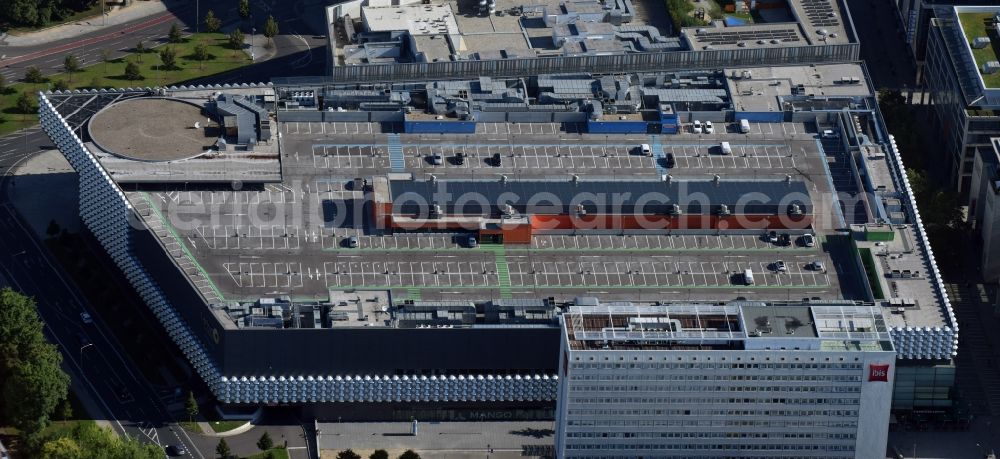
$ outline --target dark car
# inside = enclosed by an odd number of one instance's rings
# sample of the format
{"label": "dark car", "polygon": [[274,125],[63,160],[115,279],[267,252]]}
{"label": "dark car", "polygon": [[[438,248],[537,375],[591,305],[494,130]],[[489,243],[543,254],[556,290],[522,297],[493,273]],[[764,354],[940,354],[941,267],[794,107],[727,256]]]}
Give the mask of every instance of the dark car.
{"label": "dark car", "polygon": [[466,154],[463,152],[459,152],[455,157],[455,163],[458,165],[464,165],[465,163]]}
{"label": "dark car", "polygon": [[672,153],[667,153],[666,156],[665,163],[665,167],[668,168],[672,168],[676,165],[674,154]]}
{"label": "dark car", "polygon": [[185,456],[187,453],[186,448],[182,445],[168,445],[165,449],[166,453],[170,456]]}
{"label": "dark car", "polygon": [[781,246],[789,246],[791,243],[791,239],[789,235],[787,234],[780,234],[778,240],[778,245]]}
{"label": "dark car", "polygon": [[502,157],[500,153],[495,153],[492,157],[491,161],[493,166],[496,167],[501,167],[502,165]]}

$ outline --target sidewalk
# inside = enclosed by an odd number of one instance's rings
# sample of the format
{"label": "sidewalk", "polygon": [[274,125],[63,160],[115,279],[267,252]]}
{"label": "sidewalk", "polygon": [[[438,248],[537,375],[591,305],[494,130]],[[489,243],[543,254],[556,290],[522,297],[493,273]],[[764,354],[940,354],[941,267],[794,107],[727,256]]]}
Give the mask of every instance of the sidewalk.
{"label": "sidewalk", "polygon": [[15,47],[24,47],[41,45],[90,33],[167,11],[167,7],[162,1],[156,0],[136,1],[129,6],[124,8],[117,8],[108,13],[105,18],[95,17],[82,21],[60,25],[29,33],[13,35],[4,35],[0,40],[0,45]]}
{"label": "sidewalk", "polygon": [[320,422],[318,443],[324,458],[333,458],[337,451],[350,448],[366,457],[376,449],[387,449],[397,454],[407,449],[412,449],[425,457],[444,458],[480,458],[488,455],[494,458],[505,457],[523,457],[525,449],[551,447],[554,443],[554,426],[552,421],[489,421],[485,422],[419,422],[417,435],[411,435],[412,424],[408,422]]}
{"label": "sidewalk", "polygon": [[256,426],[249,420],[242,425],[233,429],[223,432],[216,433],[209,422],[205,421],[198,421],[198,425],[202,431],[202,435],[213,437],[228,437],[242,434],[254,428]]}
{"label": "sidewalk", "polygon": [[272,42],[268,47],[268,39],[262,34],[259,33],[254,35],[249,34],[245,34],[244,41],[245,45],[244,50],[248,56],[256,62],[267,60],[273,57],[277,51],[277,46]]}

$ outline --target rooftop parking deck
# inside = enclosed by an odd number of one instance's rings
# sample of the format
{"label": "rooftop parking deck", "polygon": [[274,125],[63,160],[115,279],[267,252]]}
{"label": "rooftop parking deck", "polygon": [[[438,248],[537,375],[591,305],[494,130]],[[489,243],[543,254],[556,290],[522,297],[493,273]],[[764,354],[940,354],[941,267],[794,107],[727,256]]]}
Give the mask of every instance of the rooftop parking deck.
{"label": "rooftop parking deck", "polygon": [[[507,175],[511,177],[567,177],[571,174],[601,176],[651,178],[666,174],[678,177],[711,177],[715,175],[731,178],[802,176],[820,191],[826,186],[826,180],[815,180],[825,173],[814,126],[801,123],[752,123],[749,134],[740,133],[738,123],[715,123],[715,133],[694,134],[686,124],[679,135],[669,136],[638,134],[593,134],[577,132],[575,126],[555,123],[480,123],[475,134],[396,134],[384,132],[382,123],[354,122],[288,122],[280,124],[283,135],[283,173],[292,176],[361,176],[380,175],[390,172],[407,172],[420,181],[432,174],[441,178],[464,178]],[[393,167],[390,149],[398,141],[403,167]],[[644,144],[658,146],[645,156],[640,148]],[[730,143],[732,154],[722,154],[721,142]],[[668,154],[674,158],[675,164],[667,166]]]}
{"label": "rooftop parking deck", "polygon": [[[556,124],[483,123],[476,134],[392,134],[390,125],[375,123],[329,123],[287,122],[278,124],[282,135],[283,182],[235,191],[214,189],[129,193],[130,199],[145,201],[159,208],[150,218],[184,215],[168,235],[188,248],[183,256],[200,266],[195,277],[206,277],[225,300],[250,300],[262,296],[282,294],[298,299],[324,299],[329,290],[371,289],[393,291],[393,299],[467,299],[555,297],[562,302],[579,296],[652,301],[669,297],[695,300],[770,299],[863,300],[864,290],[851,279],[853,268],[837,244],[825,244],[826,235],[835,235],[830,206],[815,205],[821,215],[813,230],[791,232],[788,246],[769,242],[762,232],[654,231],[557,232],[533,236],[529,245],[468,244],[469,233],[453,232],[388,234],[375,228],[354,179],[392,174],[426,182],[432,175],[442,180],[500,178],[568,181],[574,173],[583,180],[656,181],[665,173],[680,180],[759,179],[782,184],[788,175],[818,201],[831,188],[815,126],[801,123],[753,123],[750,133],[739,133],[736,125],[717,122],[715,134],[694,134],[685,126],[680,135],[594,134],[574,132]],[[815,246],[805,247],[798,236],[814,230],[819,237]],[[722,141],[732,142],[733,154],[724,156],[719,150]],[[652,156],[641,154],[641,144],[653,144]],[[752,286],[743,277],[748,269],[755,274]],[[394,149],[403,160],[394,167]],[[491,162],[498,153],[502,159],[500,167]],[[669,154],[675,164],[665,166]]]}
{"label": "rooftop parking deck", "polygon": [[[596,120],[600,123],[639,123],[611,133],[595,133],[585,105],[571,113],[573,122],[486,122],[432,114],[419,89],[380,99],[382,104],[417,104],[406,109],[398,105],[385,122],[295,120],[374,119],[387,116],[358,106],[369,93],[385,94],[382,87],[329,90],[325,94],[345,104],[345,110],[315,104],[316,92],[278,89],[278,99],[294,98],[303,104],[279,113],[271,129],[281,181],[195,184],[163,179],[154,187],[132,184],[115,172],[140,217],[152,228],[162,246],[209,303],[253,302],[260,298],[286,297],[304,306],[288,312],[312,324],[318,305],[330,301],[330,291],[387,292],[393,305],[405,300],[452,301],[525,300],[551,297],[560,304],[587,295],[607,301],[866,301],[874,298],[892,310],[892,327],[946,327],[951,319],[933,279],[911,274],[933,272],[908,217],[893,155],[867,108],[869,87],[850,79],[857,66],[831,66],[819,68],[755,69],[751,78],[725,71],[635,76],[631,87],[654,92],[661,102],[642,106],[643,120]],[[446,225],[425,225],[426,218],[394,213],[392,183],[423,187],[432,183],[463,183],[471,191],[478,182],[498,194],[502,184],[558,194],[598,184],[617,193],[686,184],[794,186],[810,202],[784,207],[757,207],[763,214],[723,206],[657,207],[649,214],[678,222],[705,216],[710,224],[645,226],[562,225],[558,219],[599,213],[599,207],[560,207],[552,216],[528,207],[491,207],[487,216],[448,214],[449,202],[439,202]],[[864,238],[856,246],[873,251],[880,266],[862,265],[848,225],[891,220],[899,233],[884,257]],[[442,88],[442,98],[460,102],[463,87],[484,97],[525,97],[518,89],[525,85],[484,80]],[[551,81],[604,94],[624,94],[618,79],[569,76]],[[763,226],[730,226],[728,218],[752,214],[786,216],[810,214],[801,228],[763,219]],[[770,99],[776,106],[793,99],[797,110],[778,118],[752,111],[760,118],[784,121],[730,122]],[[758,91],[738,85],[786,81],[789,88],[814,78],[813,71],[821,75],[811,94]],[[529,226],[532,230],[501,245],[493,232],[505,225]],[[714,97],[692,99],[656,92],[675,84],[687,85],[684,94],[718,93]],[[120,158],[96,152],[101,163],[118,171]],[[626,113],[634,100],[623,96],[616,102]],[[462,134],[435,125],[460,122]],[[775,194],[762,188],[754,193],[773,202]],[[403,221],[385,225],[384,211]],[[176,170],[180,177],[190,177],[190,165]],[[361,326],[358,318],[336,326]],[[382,316],[365,323],[386,325]],[[698,117],[704,122],[699,133],[693,126]],[[558,119],[558,110],[539,119]],[[860,107],[847,115],[842,107]],[[764,227],[779,228],[772,237]],[[487,119],[522,119],[522,115]],[[171,172],[169,165],[150,168]],[[426,110],[423,119],[409,116]]]}

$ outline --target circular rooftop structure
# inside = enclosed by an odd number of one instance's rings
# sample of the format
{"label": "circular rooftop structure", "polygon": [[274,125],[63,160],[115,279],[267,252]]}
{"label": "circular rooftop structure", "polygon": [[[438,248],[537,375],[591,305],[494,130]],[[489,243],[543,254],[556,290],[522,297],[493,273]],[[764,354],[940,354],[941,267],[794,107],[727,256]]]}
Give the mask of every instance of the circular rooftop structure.
{"label": "circular rooftop structure", "polygon": [[[109,105],[91,117],[88,126],[91,139],[100,148],[114,155],[133,160],[154,162],[173,161],[192,158],[200,155],[214,145],[218,135],[218,130],[214,123],[206,123],[206,116],[202,114],[202,107],[193,103],[177,99],[148,97],[125,100]],[[195,128],[196,123],[200,124],[199,128]]]}

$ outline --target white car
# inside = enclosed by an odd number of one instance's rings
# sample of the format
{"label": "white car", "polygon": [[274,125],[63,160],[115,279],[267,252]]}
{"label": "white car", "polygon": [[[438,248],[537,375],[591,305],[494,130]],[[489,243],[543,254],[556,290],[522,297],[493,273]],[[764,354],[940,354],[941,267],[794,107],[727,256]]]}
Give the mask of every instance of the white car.
{"label": "white car", "polygon": [[704,129],[705,133],[709,134],[713,134],[714,132],[714,126],[712,122],[710,121],[706,121],[704,127]]}
{"label": "white car", "polygon": [[692,132],[698,134],[702,133],[703,132],[702,128],[702,124],[700,120],[694,120],[692,126]]}
{"label": "white car", "polygon": [[814,247],[815,245],[815,237],[811,234],[806,233],[802,237],[802,242],[805,247]]}
{"label": "white car", "polygon": [[787,268],[785,264],[782,260],[777,260],[779,261],[774,262],[774,270],[778,272],[787,272]]}
{"label": "white car", "polygon": [[93,321],[91,315],[87,312],[81,312],[80,315],[81,321],[85,324],[89,324],[93,323]]}

